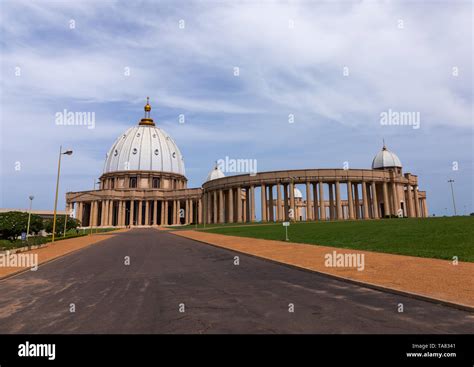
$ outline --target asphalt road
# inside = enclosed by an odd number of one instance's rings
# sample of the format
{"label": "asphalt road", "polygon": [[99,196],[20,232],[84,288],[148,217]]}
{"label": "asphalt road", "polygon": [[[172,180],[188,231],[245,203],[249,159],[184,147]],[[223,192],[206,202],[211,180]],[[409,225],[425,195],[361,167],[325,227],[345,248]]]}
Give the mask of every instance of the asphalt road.
{"label": "asphalt road", "polygon": [[[0,333],[474,333],[474,314],[448,307],[393,294],[368,289],[316,274],[265,261],[151,229],[135,229],[44,265],[35,272],[28,272],[0,281]],[[240,264],[234,266],[234,256],[239,256]],[[404,308],[404,313],[397,312],[400,302]],[[290,304],[294,304],[294,312],[289,312]],[[130,259],[130,265],[125,265],[127,255]]]}

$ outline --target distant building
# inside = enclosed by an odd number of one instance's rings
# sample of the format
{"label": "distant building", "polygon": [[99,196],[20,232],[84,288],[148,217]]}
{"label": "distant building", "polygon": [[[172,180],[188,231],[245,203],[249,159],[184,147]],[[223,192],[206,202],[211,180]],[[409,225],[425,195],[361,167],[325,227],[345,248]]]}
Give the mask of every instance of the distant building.
{"label": "distant building", "polygon": [[[48,219],[53,219],[54,214],[54,210],[39,210],[31,209],[31,214],[37,215],[43,218]],[[0,208],[0,213],[4,213],[14,211],[26,213],[29,213],[29,209],[24,209],[4,208]],[[74,215],[74,211],[57,211],[57,216],[63,216],[67,214],[68,215],[72,217]]]}

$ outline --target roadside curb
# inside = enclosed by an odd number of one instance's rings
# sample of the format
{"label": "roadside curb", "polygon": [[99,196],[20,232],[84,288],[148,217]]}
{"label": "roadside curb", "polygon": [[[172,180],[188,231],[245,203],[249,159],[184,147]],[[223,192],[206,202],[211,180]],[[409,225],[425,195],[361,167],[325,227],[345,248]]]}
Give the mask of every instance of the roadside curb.
{"label": "roadside curb", "polygon": [[347,278],[318,270],[311,269],[296,265],[283,262],[245,252],[229,248],[197,239],[187,237],[179,234],[180,230],[175,232],[171,231],[169,233],[182,238],[186,238],[192,240],[214,247],[231,251],[276,264],[282,265],[291,268],[321,275],[332,279],[336,279],[344,282],[360,286],[367,288],[390,293],[409,297],[415,299],[421,300],[454,308],[469,312],[474,314],[474,307],[465,304],[457,303],[427,296],[422,294],[405,291],[365,282]]}

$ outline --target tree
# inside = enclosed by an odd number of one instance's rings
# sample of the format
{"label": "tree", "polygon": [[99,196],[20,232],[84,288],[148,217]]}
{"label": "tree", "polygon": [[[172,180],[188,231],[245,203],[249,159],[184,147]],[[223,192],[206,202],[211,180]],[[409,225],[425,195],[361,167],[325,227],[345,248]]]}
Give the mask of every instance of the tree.
{"label": "tree", "polygon": [[[61,235],[64,231],[64,223],[65,219],[63,215],[56,217],[56,231],[55,235],[57,236]],[[81,225],[80,224],[79,220],[76,219],[69,216],[67,218],[66,227],[66,231],[77,228]],[[44,228],[48,233],[52,233],[53,229],[53,219],[49,219],[44,223]]]}
{"label": "tree", "polygon": [[[28,220],[28,213],[24,212],[14,211],[10,211],[12,212],[0,213],[0,237],[6,239],[15,240],[22,232],[26,232]],[[30,224],[30,232],[37,233],[43,229],[43,221],[41,217],[36,215],[32,214]]]}
{"label": "tree", "polygon": [[44,222],[43,218],[38,215],[36,215],[32,214],[31,217],[30,222],[29,233],[32,234],[36,234],[40,232],[40,231],[44,229]]}

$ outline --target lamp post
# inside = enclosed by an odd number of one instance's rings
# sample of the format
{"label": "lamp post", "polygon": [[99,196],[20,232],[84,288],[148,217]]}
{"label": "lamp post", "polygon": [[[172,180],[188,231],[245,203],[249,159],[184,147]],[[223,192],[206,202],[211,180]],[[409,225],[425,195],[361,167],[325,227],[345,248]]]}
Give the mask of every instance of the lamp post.
{"label": "lamp post", "polygon": [[452,179],[451,179],[446,182],[450,183],[452,196],[452,197],[454,212],[455,217],[457,214],[455,200],[454,194],[453,183],[456,182]]}
{"label": "lamp post", "polygon": [[66,236],[67,224],[68,211],[67,213],[67,207],[66,205],[65,212],[66,210],[64,224],[63,238],[67,237]]}
{"label": "lamp post", "polygon": [[32,196],[31,194],[29,197],[30,202],[29,211],[27,227],[26,236],[28,237],[30,225],[31,215],[32,206],[32,202],[34,198],[33,194]]}
{"label": "lamp post", "polygon": [[59,156],[58,161],[58,165],[57,178],[56,185],[55,202],[54,206],[53,225],[52,242],[54,242],[55,238],[56,223],[57,207],[58,194],[59,184],[60,172],[61,162],[61,158],[63,154],[66,155],[70,155],[74,152],[71,150],[66,150],[64,153],[62,150],[62,146],[60,146]]}

